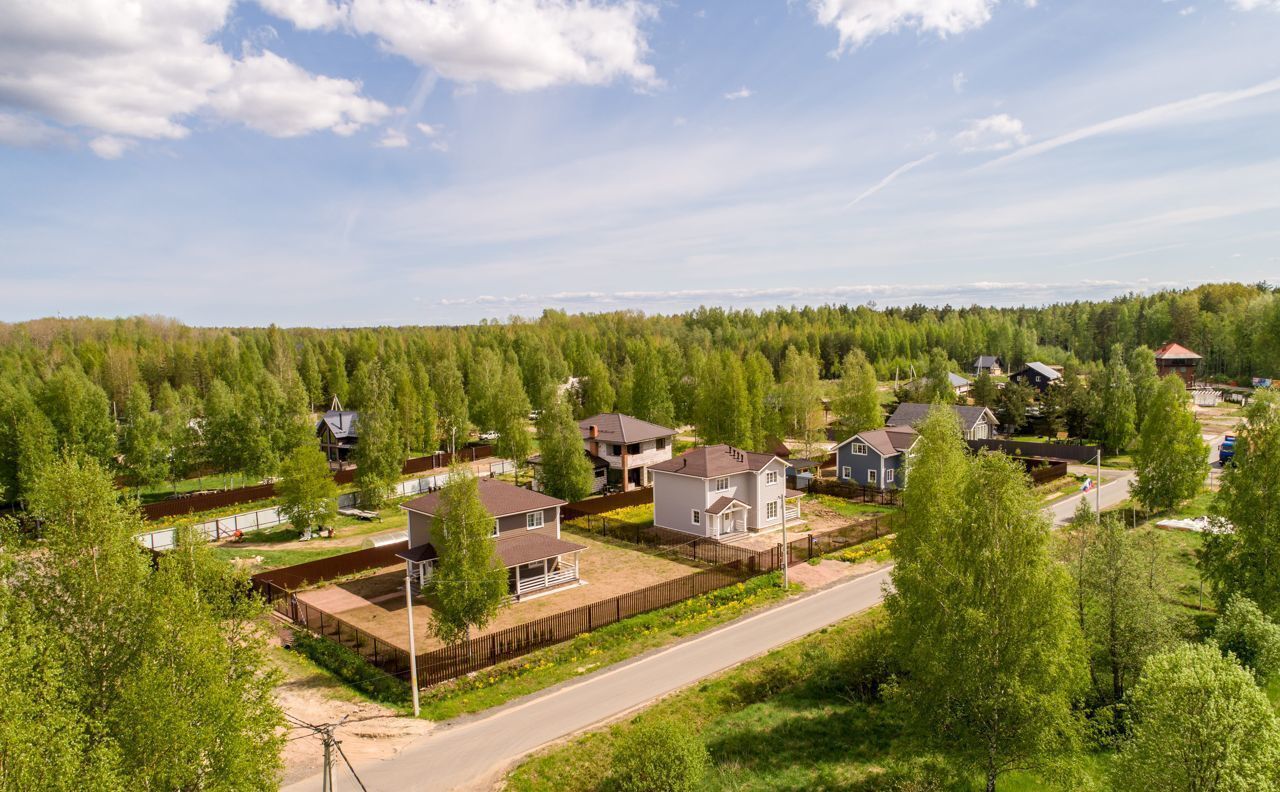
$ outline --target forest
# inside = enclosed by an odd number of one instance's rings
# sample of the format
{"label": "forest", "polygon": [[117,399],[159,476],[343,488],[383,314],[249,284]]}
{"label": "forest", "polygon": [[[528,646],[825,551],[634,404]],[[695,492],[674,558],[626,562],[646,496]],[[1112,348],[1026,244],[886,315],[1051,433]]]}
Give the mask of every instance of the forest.
{"label": "forest", "polygon": [[[1275,287],[1263,284],[1210,284],[1191,289],[1036,307],[996,308],[824,306],[753,311],[704,307],[679,315],[647,316],[633,312],[574,315],[548,310],[535,320],[515,319],[458,327],[388,327],[351,329],[197,328],[159,317],[44,319],[0,326],[0,424],[13,441],[0,447],[0,489],[6,501],[23,501],[37,472],[59,449],[80,451],[114,470],[127,483],[144,487],[214,473],[255,480],[277,474],[292,450],[312,442],[314,414],[335,399],[360,412],[370,435],[384,438],[382,455],[392,457],[460,445],[477,432],[527,425],[529,412],[548,409],[558,384],[575,381],[575,411],[581,416],[617,409],[663,424],[695,425],[703,439],[759,448],[772,436],[801,436],[811,431],[809,415],[827,380],[840,378],[853,351],[882,382],[944,368],[964,372],[977,354],[1000,355],[1011,370],[1031,360],[1077,367],[1084,373],[1101,373],[1116,353],[1177,340],[1205,357],[1200,375],[1227,381],[1280,374],[1280,298]],[[1061,421],[1071,422],[1069,406],[1063,406]]]}

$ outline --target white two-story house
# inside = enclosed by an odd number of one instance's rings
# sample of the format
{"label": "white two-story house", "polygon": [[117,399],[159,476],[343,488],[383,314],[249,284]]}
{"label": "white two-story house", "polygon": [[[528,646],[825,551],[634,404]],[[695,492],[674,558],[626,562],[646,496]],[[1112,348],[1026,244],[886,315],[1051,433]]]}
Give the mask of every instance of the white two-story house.
{"label": "white two-story house", "polygon": [[652,465],[672,459],[675,430],[619,413],[605,413],[583,419],[579,423],[586,453],[608,464],[608,484],[626,491],[651,485],[647,471]]}
{"label": "white two-story house", "polygon": [[805,493],[786,489],[786,462],[777,456],[747,452],[727,445],[694,448],[679,457],[649,467],[654,489],[655,526],[702,537],[723,539],[782,527],[784,518],[790,525],[800,522],[799,499]]}

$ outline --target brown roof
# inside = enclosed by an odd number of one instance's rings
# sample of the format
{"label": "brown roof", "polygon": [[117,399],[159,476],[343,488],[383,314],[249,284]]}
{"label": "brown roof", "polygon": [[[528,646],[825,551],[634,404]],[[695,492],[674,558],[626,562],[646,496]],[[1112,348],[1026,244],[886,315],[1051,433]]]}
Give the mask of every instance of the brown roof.
{"label": "brown roof", "polygon": [[[586,549],[583,545],[576,544],[538,533],[518,533],[514,535],[501,537],[495,540],[495,549],[501,563],[507,568],[542,560],[563,554]],[[428,543],[399,552],[397,556],[411,562],[419,562],[438,558],[438,553],[432,544]]]}
{"label": "brown roof", "polygon": [[651,471],[671,472],[703,478],[711,478],[749,471],[758,472],[776,458],[773,454],[760,454],[741,450],[728,445],[723,444],[694,448],[676,458],[650,466]]}
{"label": "brown roof", "polygon": [[[504,482],[491,479],[479,479],[477,483],[481,502],[486,510],[495,518],[565,505],[565,501]],[[440,498],[440,492],[433,492],[407,501],[401,506],[406,510],[434,516],[438,510]]]}
{"label": "brown roof", "polygon": [[495,548],[503,565],[508,568],[541,560],[576,551],[585,550],[585,546],[548,536],[544,534],[531,532],[527,533],[518,533],[513,536],[504,536],[495,540]]}
{"label": "brown roof", "polygon": [[1155,358],[1159,360],[1174,359],[1172,360],[1185,359],[1202,359],[1200,355],[1177,343],[1171,342],[1159,348],[1155,353]]}
{"label": "brown roof", "polygon": [[805,491],[799,490],[789,489],[785,489],[785,498],[793,498],[802,497],[807,494]]}
{"label": "brown roof", "polygon": [[[608,467],[608,462],[600,457],[595,455],[584,449],[584,454],[592,465],[594,470],[600,470]],[[541,454],[536,454],[526,459],[527,463],[533,466],[539,466],[542,462],[542,458]]]}
{"label": "brown roof", "polygon": [[918,437],[917,431],[909,427],[888,428],[864,431],[849,439],[860,441],[874,449],[882,456],[893,456],[910,449]]}
{"label": "brown roof", "polygon": [[741,501],[727,496],[722,496],[710,505],[706,510],[708,514],[718,515],[725,511],[735,504],[751,508]]}
{"label": "brown roof", "polygon": [[579,421],[581,436],[585,439],[590,438],[590,427],[594,425],[597,429],[597,439],[606,442],[627,444],[674,436],[676,430],[651,423],[622,413],[606,413],[593,416]]}

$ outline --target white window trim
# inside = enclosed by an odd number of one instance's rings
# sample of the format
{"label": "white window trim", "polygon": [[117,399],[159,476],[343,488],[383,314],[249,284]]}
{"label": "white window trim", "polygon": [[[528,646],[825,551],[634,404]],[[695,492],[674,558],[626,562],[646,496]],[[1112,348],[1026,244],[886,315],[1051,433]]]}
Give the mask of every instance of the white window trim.
{"label": "white window trim", "polygon": [[854,442],[856,443],[851,443],[851,453],[854,455],[865,456],[868,452],[868,446],[864,443]]}
{"label": "white window trim", "polygon": [[852,478],[852,471],[850,466],[842,466],[842,474],[841,478],[848,480]]}
{"label": "white window trim", "polygon": [[885,471],[885,484],[894,483],[895,477],[895,473],[894,469],[890,468]]}
{"label": "white window trim", "polygon": [[540,510],[526,513],[526,526],[527,530],[532,530],[542,528],[545,524],[545,519],[544,512]]}
{"label": "white window trim", "polygon": [[777,483],[778,479],[778,475],[777,471],[771,471],[766,471],[766,479],[765,481],[766,485],[773,485]]}
{"label": "white window trim", "polygon": [[[713,482],[714,491],[719,492],[730,490],[730,481],[729,477],[718,477]],[[723,481],[723,486],[720,485]]]}
{"label": "white window trim", "polygon": [[869,469],[867,476],[867,481],[868,485],[877,483],[877,476],[878,472],[874,469]]}
{"label": "white window trim", "polygon": [[701,525],[701,513],[698,509],[693,509],[692,512],[691,521],[693,525]]}
{"label": "white window trim", "polygon": [[493,521],[493,530],[490,538],[495,538],[499,537],[500,533],[500,524],[499,519],[495,518]]}
{"label": "white window trim", "polygon": [[766,505],[766,519],[771,520],[777,519],[778,515],[778,502],[770,500]]}

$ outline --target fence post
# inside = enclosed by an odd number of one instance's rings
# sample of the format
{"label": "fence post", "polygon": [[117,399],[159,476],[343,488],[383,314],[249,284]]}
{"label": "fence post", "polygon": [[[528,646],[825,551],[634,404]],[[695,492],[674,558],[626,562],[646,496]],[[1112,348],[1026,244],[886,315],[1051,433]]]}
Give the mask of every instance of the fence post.
{"label": "fence post", "polygon": [[815,542],[814,537],[811,533],[807,538],[808,552],[808,557],[810,561],[814,556],[814,552]]}

